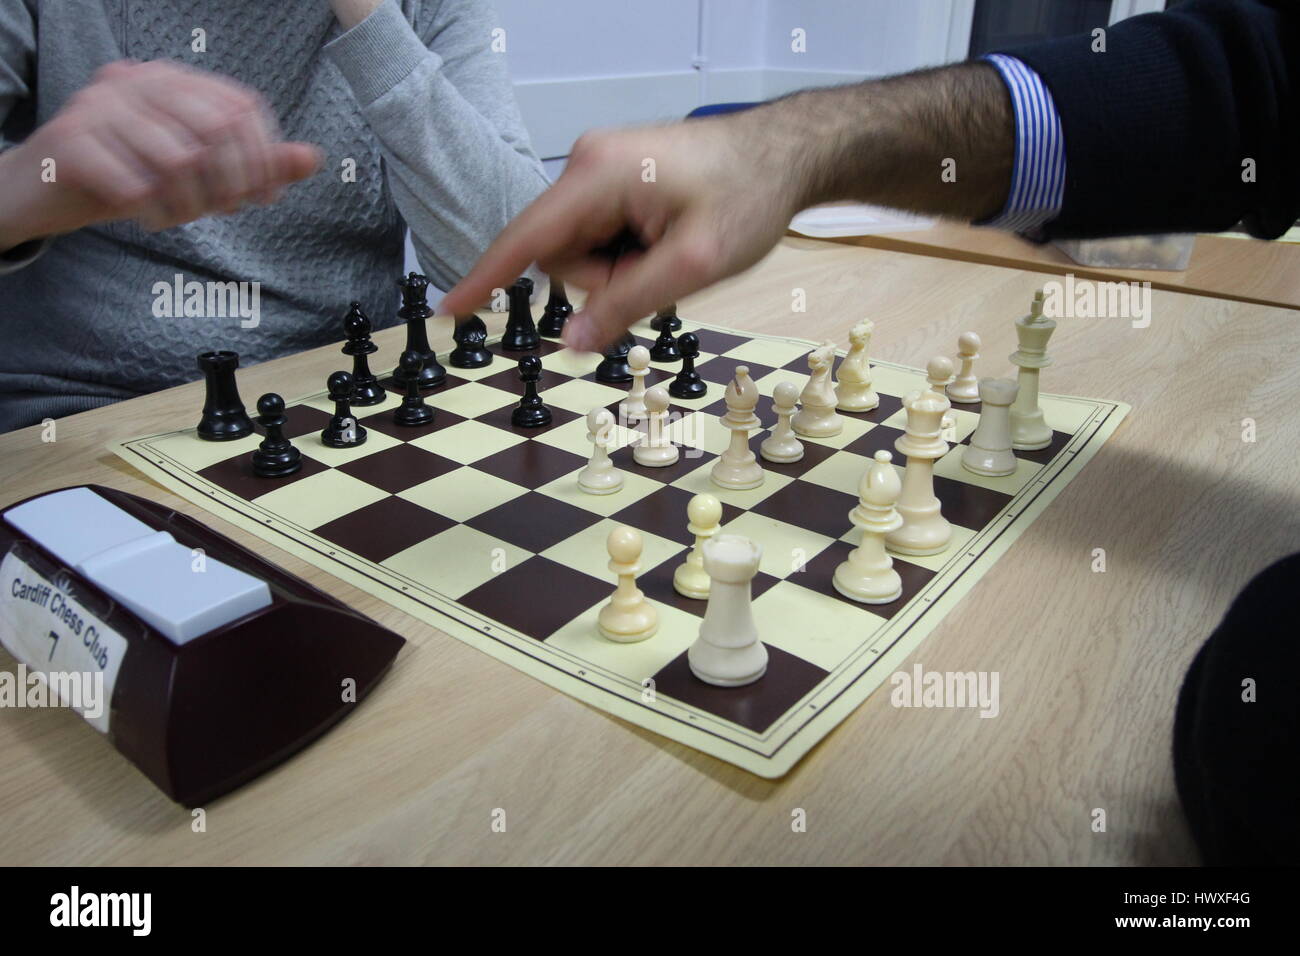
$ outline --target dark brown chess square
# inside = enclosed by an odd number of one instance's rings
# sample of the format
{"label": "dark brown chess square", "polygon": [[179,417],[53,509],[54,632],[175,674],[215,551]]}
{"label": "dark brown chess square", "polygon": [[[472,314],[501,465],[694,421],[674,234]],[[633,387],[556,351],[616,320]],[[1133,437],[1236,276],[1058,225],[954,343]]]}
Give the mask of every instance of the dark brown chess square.
{"label": "dark brown chess square", "polygon": [[693,331],[699,340],[701,351],[720,355],[751,340],[741,336],[727,333],[703,329],[690,329],[684,328],[678,333],[679,339],[681,332]]}
{"label": "dark brown chess square", "polygon": [[804,448],[804,455],[799,461],[788,463],[780,463],[767,460],[761,456],[760,447],[762,443],[769,435],[769,431],[759,431],[751,437],[749,445],[764,470],[793,477],[799,477],[837,453],[837,449],[805,438],[800,439]]}
{"label": "dark brown chess square", "polygon": [[461,464],[410,444],[404,443],[348,462],[335,469],[395,495],[411,487],[459,468]]}
{"label": "dark brown chess square", "polygon": [[317,535],[362,558],[377,563],[383,561],[420,542],[452,527],[457,522],[399,497],[387,497],[315,528]]}
{"label": "dark brown chess square", "polygon": [[848,514],[859,503],[856,497],[797,478],[752,508],[754,512],[837,539],[852,527]]}
{"label": "dark brown chess square", "polygon": [[536,441],[524,441],[475,462],[473,467],[529,489],[535,489],[577,469],[581,468],[587,463],[585,459],[564,450]]}
{"label": "dark brown chess square", "polygon": [[[676,375],[676,369],[651,365],[647,367],[647,374],[645,380],[647,390],[660,384],[666,389],[668,385]],[[617,383],[601,382],[597,379],[595,370],[581,377],[585,381],[596,382],[615,388],[619,388],[630,391],[632,382]]]}
{"label": "dark brown chess square", "polygon": [[1053,430],[1051,443],[1047,447],[1034,451],[1013,450],[1017,458],[1045,465],[1050,463],[1056,456],[1070,441],[1071,435]]}
{"label": "dark brown chess square", "polygon": [[569,622],[613,593],[614,581],[606,583],[541,556],[536,555],[498,575],[460,598],[459,603],[504,625],[541,642]]}
{"label": "dark brown chess square", "polygon": [[[520,377],[517,363],[506,362],[500,371],[479,380],[481,384],[493,387],[522,398],[524,391],[524,384]],[[571,376],[547,369],[543,360],[542,373],[537,387],[545,402],[544,394],[546,390],[563,384],[571,380]],[[534,353],[511,353],[520,357]]]}
{"label": "dark brown chess square", "polygon": [[[855,546],[838,540],[807,562],[803,570],[794,572],[787,576],[786,580],[818,593],[829,595],[853,606],[865,608],[887,619],[901,610],[935,576],[935,572],[908,562],[896,555],[892,555],[894,569],[899,573],[903,592],[898,599],[888,604],[876,605],[862,604],[844,596],[833,585],[834,570],[850,555]],[[864,617],[863,630],[867,631],[877,625],[872,619]]]}
{"label": "dark brown chess square", "polygon": [[326,470],[327,466],[307,456],[302,457],[302,467],[295,473],[279,478],[264,478],[253,473],[250,451],[238,456],[224,460],[201,470],[196,474],[230,492],[248,500],[255,498]]}
{"label": "dark brown chess square", "polygon": [[465,522],[470,527],[530,551],[540,552],[566,539],[599,521],[599,515],[536,492],[531,491],[476,516]]}
{"label": "dark brown chess square", "polygon": [[[687,529],[688,521],[687,508],[694,495],[686,490],[668,485],[642,498],[611,516],[611,520],[647,531],[656,535],[685,544],[694,544],[695,536]],[[721,524],[725,524],[742,515],[742,509],[723,503]]]}
{"label": "dark brown chess square", "polygon": [[[651,601],[671,606],[702,618],[707,608],[707,600],[697,600],[682,595],[673,587],[673,578],[676,568],[684,562],[690,549],[686,548],[670,559],[643,573],[637,579],[638,586]],[[751,599],[755,599],[777,583],[779,579],[761,571],[751,580]]]}
{"label": "dark brown chess square", "polygon": [[1010,503],[1012,496],[962,481],[940,476],[934,476],[934,492],[941,503],[941,513],[950,522],[975,531],[980,530],[996,518],[999,513]]}
{"label": "dark brown chess square", "polygon": [[864,413],[840,411],[839,414],[852,418],[875,423],[883,422],[903,408],[901,398],[884,393],[878,392],[879,402],[877,408]]}
{"label": "dark brown chess square", "polygon": [[[756,381],[774,371],[772,367],[723,356],[715,356],[697,365],[696,369],[705,381],[726,386],[734,379],[737,367],[747,366],[751,379]],[[759,405],[770,405],[770,399],[760,398]]]}
{"label": "dark brown chess square", "polygon": [[611,453],[611,459],[617,467],[626,471],[634,471],[640,475],[660,481],[667,484],[693,471],[717,457],[713,454],[700,449],[678,444],[679,458],[675,464],[661,467],[647,467],[634,462],[632,445],[623,446]]}
{"label": "dark brown chess square", "polygon": [[691,672],[686,653],[682,653],[653,677],[656,695],[678,700],[758,733],[763,733],[778,719],[812,691],[827,676],[827,672],[809,662],[769,644],[767,648],[769,656],[768,670],[757,682],[740,687],[719,687],[703,682]]}
{"label": "dark brown chess square", "polygon": [[[314,432],[321,432],[328,424],[332,415],[315,407],[304,405],[295,405],[287,408],[285,413],[287,420],[282,430],[285,438],[295,439]],[[255,431],[260,435],[265,436],[265,429],[254,416]]]}
{"label": "dark brown chess square", "polygon": [[394,406],[383,411],[373,413],[359,420],[365,427],[405,442],[433,433],[464,421],[464,417],[436,408],[433,422],[420,426],[408,426],[398,425],[394,420],[394,414],[398,406]]}
{"label": "dark brown chess square", "polygon": [[[511,403],[479,416],[477,420],[523,437],[530,437],[543,434],[582,416],[575,412],[556,406],[548,405],[551,415],[551,422],[547,425],[535,428],[522,428],[512,425],[511,417],[518,403]],[[545,395],[542,400],[545,404]]]}
{"label": "dark brown chess square", "polygon": [[878,425],[844,447],[846,451],[873,459],[876,452],[882,450],[890,452],[896,464],[905,464],[905,458],[896,450],[895,443],[903,436],[904,432],[891,426]]}
{"label": "dark brown chess square", "polygon": [[[434,396],[465,384],[470,380],[459,377],[448,372],[443,382],[433,388],[421,389],[421,396]],[[401,396],[406,396],[406,387],[397,384],[391,373],[378,378],[379,385],[388,392]]]}
{"label": "dark brown chess square", "polygon": [[517,365],[518,359],[526,355],[544,356],[560,350],[564,347],[561,343],[546,338],[542,338],[538,347],[532,349],[520,351],[510,351],[502,348],[500,342],[487,346],[488,350],[498,357],[508,360],[512,365]]}

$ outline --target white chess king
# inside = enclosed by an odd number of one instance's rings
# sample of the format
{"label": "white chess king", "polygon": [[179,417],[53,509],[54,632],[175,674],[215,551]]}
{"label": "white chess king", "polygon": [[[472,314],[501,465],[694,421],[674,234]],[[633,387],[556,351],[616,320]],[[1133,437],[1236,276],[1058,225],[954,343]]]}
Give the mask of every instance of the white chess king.
{"label": "white chess king", "polygon": [[693,673],[702,681],[719,686],[742,686],[758,680],[767,671],[768,651],[759,639],[752,611],[751,582],[758,571],[762,548],[742,535],[720,534],[704,542],[702,547],[704,567],[711,580],[711,590],[698,637],[688,650],[688,663]]}
{"label": "white chess king", "polygon": [[1042,315],[1044,297],[1041,289],[1034,296],[1029,315],[1016,320],[1016,327],[1019,349],[1010,356],[1010,361],[1019,367],[1018,385],[1020,391],[1010,411],[1013,447],[1019,450],[1036,450],[1048,447],[1052,439],[1052,429],[1045,421],[1043,412],[1039,405],[1039,390],[1040,370],[1052,364],[1052,360],[1046,351],[1048,342],[1056,327],[1056,322]]}

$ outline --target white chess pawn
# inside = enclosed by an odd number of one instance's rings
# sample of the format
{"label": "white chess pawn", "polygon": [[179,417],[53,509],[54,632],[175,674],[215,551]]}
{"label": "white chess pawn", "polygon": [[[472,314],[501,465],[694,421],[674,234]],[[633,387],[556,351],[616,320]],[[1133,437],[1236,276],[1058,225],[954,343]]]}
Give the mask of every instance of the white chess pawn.
{"label": "white chess pawn", "polygon": [[587,414],[587,439],[593,443],[593,452],[587,465],[579,472],[578,479],[579,488],[584,492],[595,495],[612,494],[624,486],[624,477],[621,471],[615,467],[609,455],[615,421],[612,413],[607,408],[596,407]]}
{"label": "white chess pawn", "polygon": [[749,445],[749,433],[761,424],[754,412],[759,396],[758,388],[750,377],[747,366],[737,366],[733,380],[727,386],[724,399],[728,411],[719,421],[732,432],[729,446],[719,457],[710,472],[711,481],[724,489],[743,490],[757,487],[763,483],[764,473]]}
{"label": "white chess pawn", "polygon": [[863,320],[850,331],[850,348],[838,371],[838,380],[834,389],[837,399],[837,408],[841,411],[861,413],[878,408],[879,398],[872,385],[871,368],[868,357],[868,348],[875,325],[868,320]]}
{"label": "white chess pawn", "polygon": [[795,411],[799,393],[798,386],[792,382],[784,381],[775,386],[773,397],[773,407],[777,415],[777,422],[770,434],[760,445],[760,453],[764,459],[778,463],[792,463],[801,460],[805,453],[803,446],[791,427],[790,420]]}
{"label": "white chess pawn", "polygon": [[943,551],[951,541],[952,527],[941,512],[941,504],[934,492],[933,463],[947,452],[949,444],[941,437],[942,421],[951,406],[942,390],[953,374],[953,363],[946,357],[938,356],[931,359],[927,367],[929,388],[909,394],[903,400],[906,416],[905,434],[895,442],[895,449],[908,459],[896,507],[904,523],[885,537],[888,548],[896,553],[911,555],[930,555]]}
{"label": "white chess pawn", "polygon": [[674,590],[686,597],[699,600],[707,599],[710,591],[710,577],[704,569],[702,550],[703,544],[718,532],[722,514],[722,506],[717,498],[709,494],[696,494],[687,505],[688,529],[695,537],[694,546],[683,563],[675,569],[673,580]]}
{"label": "white chess pawn", "polygon": [[705,542],[702,549],[704,567],[711,580],[711,590],[698,637],[688,650],[688,663],[695,676],[709,684],[730,687],[746,685],[762,677],[767,667],[769,652],[759,639],[752,612],[751,582],[759,567],[763,549],[748,538],[732,534],[720,534]]}
{"label": "white chess pawn", "polygon": [[1018,384],[1008,379],[985,378],[979,381],[979,394],[982,404],[979,422],[960,458],[963,467],[973,473],[985,476],[1003,476],[1012,474],[1016,471],[1018,463],[1013,451],[1010,411],[1018,392]]}
{"label": "white chess pawn", "polygon": [[800,396],[801,409],[792,417],[792,428],[802,436],[822,438],[835,436],[843,430],[843,419],[836,411],[837,398],[831,380],[834,355],[834,347],[826,344],[813,350],[807,357],[811,375]]}
{"label": "white chess pawn", "polygon": [[618,582],[612,598],[598,613],[598,627],[603,636],[614,642],[631,643],[644,640],[654,635],[658,626],[658,614],[655,606],[648,601],[635,582],[643,546],[642,535],[635,529],[623,525],[612,530],[607,539],[607,548],[611,558],[608,568],[617,575]]}
{"label": "white chess pawn", "polygon": [[1018,381],[1019,393],[1011,408],[1011,420],[1013,448],[1020,450],[1036,450],[1048,447],[1052,439],[1052,429],[1045,421],[1043,412],[1039,405],[1039,390],[1040,370],[1052,364],[1052,360],[1046,351],[1047,344],[1056,327],[1055,321],[1042,315],[1044,293],[1040,290],[1035,293],[1029,315],[1016,320],[1016,331],[1020,348],[1010,356],[1010,361],[1019,367]]}
{"label": "white chess pawn", "polygon": [[959,335],[958,357],[961,363],[957,376],[947,387],[947,394],[950,400],[957,403],[970,404],[980,401],[979,394],[979,382],[973,371],[974,361],[980,357],[981,340],[977,333],[969,331]]}
{"label": "white chess pawn", "polygon": [[644,404],[647,431],[633,450],[633,459],[638,464],[649,467],[665,467],[675,464],[679,459],[679,450],[671,441],[666,424],[669,396],[663,388],[657,386],[646,393]]}
{"label": "white chess pawn", "polygon": [[894,507],[902,488],[889,451],[881,450],[875,453],[874,462],[864,474],[859,486],[859,504],[848,514],[852,524],[862,530],[861,542],[835,570],[832,584],[843,595],[855,601],[870,604],[885,604],[898,599],[902,593],[901,579],[885,546],[885,535],[901,526],[904,521]]}
{"label": "white chess pawn", "polygon": [[651,358],[649,350],[645,346],[637,345],[628,350],[626,361],[633,377],[633,381],[626,399],[620,403],[620,411],[625,421],[639,421],[647,415],[645,400],[646,392],[646,382]]}

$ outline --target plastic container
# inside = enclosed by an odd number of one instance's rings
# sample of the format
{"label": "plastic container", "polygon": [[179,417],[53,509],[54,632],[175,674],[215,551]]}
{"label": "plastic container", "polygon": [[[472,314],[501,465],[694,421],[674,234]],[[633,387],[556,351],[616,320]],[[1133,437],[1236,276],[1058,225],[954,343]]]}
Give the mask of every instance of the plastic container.
{"label": "plastic container", "polygon": [[1195,234],[1162,234],[1158,235],[1084,240],[1054,240],[1054,244],[1072,260],[1080,265],[1096,267],[1180,271],[1186,269],[1195,239]]}

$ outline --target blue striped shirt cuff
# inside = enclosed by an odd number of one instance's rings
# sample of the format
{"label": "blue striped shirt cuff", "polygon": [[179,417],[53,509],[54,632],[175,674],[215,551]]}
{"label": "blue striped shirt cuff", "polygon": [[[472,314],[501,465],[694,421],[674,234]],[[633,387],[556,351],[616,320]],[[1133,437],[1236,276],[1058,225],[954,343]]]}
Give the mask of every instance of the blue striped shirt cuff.
{"label": "blue striped shirt cuff", "polygon": [[983,58],[997,69],[1008,89],[1012,102],[1015,121],[1014,160],[1010,190],[1004,209],[996,216],[977,224],[1020,232],[1029,232],[1058,217],[1063,203],[1066,163],[1063,133],[1059,116],[1050,93],[1038,74],[1017,58],[1001,54],[989,54]]}

